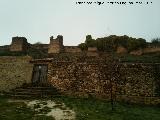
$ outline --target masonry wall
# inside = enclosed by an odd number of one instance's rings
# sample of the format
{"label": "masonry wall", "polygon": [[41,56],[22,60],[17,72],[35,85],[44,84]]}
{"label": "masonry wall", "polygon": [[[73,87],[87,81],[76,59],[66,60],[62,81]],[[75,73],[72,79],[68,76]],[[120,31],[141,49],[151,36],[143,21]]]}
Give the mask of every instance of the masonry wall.
{"label": "masonry wall", "polygon": [[43,49],[48,50],[49,44],[32,44],[31,46],[36,49],[39,50],[45,50]]}
{"label": "masonry wall", "polygon": [[28,47],[27,39],[24,37],[13,37],[12,40],[12,42],[10,46],[10,51],[18,51],[16,52],[22,51],[26,51]]}
{"label": "masonry wall", "polygon": [[65,46],[64,48],[64,52],[71,53],[77,53],[82,52],[81,49],[76,46]]}
{"label": "masonry wall", "polygon": [[155,82],[154,77],[152,73],[153,69],[152,64],[138,64],[132,63],[134,64],[124,64],[120,71],[122,72],[123,70],[124,75],[125,75],[123,80],[120,83],[121,86],[122,84],[121,91],[120,89],[121,93],[121,94],[129,96],[143,96],[147,97],[154,96],[155,94],[154,85],[155,87]]}
{"label": "masonry wall", "polygon": [[9,51],[9,47],[11,46],[7,45],[4,45],[6,46],[0,46],[0,51]]}
{"label": "masonry wall", "polygon": [[8,91],[17,87],[19,87],[23,85],[25,83],[31,83],[32,73],[33,65],[28,62],[31,60],[31,57],[26,56],[24,57],[0,57],[0,91]]}
{"label": "masonry wall", "polygon": [[[52,85],[58,89],[64,94],[75,96],[80,96],[87,97],[91,96],[93,97],[107,99],[109,100],[111,95],[111,81],[107,78],[110,74],[110,70],[111,68],[109,63],[104,65],[104,60],[100,58],[90,57],[81,57],[74,60],[72,59],[63,59],[60,61],[54,58],[50,59],[39,60],[38,62],[36,59],[34,63],[38,64],[39,63],[48,64],[48,80]],[[117,81],[113,80],[112,85],[114,98],[120,101],[126,101],[138,103],[155,104],[160,104],[160,94],[158,94],[160,86],[160,77],[156,77],[154,76],[155,70],[156,65],[157,74],[160,76],[160,64],[146,64],[124,63],[120,65],[120,71],[119,76]],[[0,57],[0,91],[7,91],[21,86],[25,83],[31,83],[33,64],[29,62],[32,58],[28,56],[23,57]]]}
{"label": "masonry wall", "polygon": [[140,55],[148,53],[160,52],[160,47],[150,47],[146,48],[132,51],[131,50],[130,54],[135,55]]}
{"label": "masonry wall", "polygon": [[49,55],[50,54],[59,53],[63,51],[63,37],[64,36],[58,35],[56,39],[53,39],[53,36],[50,37],[50,42],[48,50]]}
{"label": "masonry wall", "polygon": [[[98,98],[102,98],[109,99],[111,94],[109,85],[110,86],[111,85],[110,80],[106,80],[106,74],[105,76],[103,70],[104,66],[105,65],[101,64],[101,61],[77,62],[67,61],[55,62],[53,61],[49,66],[48,74],[48,78],[54,87],[58,88],[62,93],[70,95],[87,97],[90,96]],[[156,104],[160,103],[160,100],[158,96],[157,97],[155,92],[156,83],[154,77],[152,73],[153,70],[152,65],[144,64],[123,64],[120,70],[120,74],[122,75],[118,81],[112,83],[116,96],[117,100],[122,100],[134,102],[140,102],[150,104]]]}

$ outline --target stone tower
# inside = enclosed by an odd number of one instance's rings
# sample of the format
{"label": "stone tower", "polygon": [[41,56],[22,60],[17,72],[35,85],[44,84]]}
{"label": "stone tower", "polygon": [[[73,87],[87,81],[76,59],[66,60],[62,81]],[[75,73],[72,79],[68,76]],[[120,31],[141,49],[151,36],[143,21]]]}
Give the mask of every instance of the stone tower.
{"label": "stone tower", "polygon": [[49,46],[48,51],[49,54],[56,53],[64,52],[63,51],[63,47],[64,49],[63,42],[63,36],[59,35],[58,35],[56,39],[53,39],[53,36],[50,37],[50,42]]}
{"label": "stone tower", "polygon": [[28,42],[27,44],[27,39],[24,37],[12,37],[12,42],[10,46],[10,51],[20,52],[25,51],[27,50]]}

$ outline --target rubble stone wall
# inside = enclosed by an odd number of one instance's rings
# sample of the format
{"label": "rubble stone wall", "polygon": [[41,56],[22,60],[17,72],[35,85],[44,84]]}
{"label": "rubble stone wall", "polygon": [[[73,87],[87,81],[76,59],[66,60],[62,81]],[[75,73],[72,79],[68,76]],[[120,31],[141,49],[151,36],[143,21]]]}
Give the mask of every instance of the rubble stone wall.
{"label": "rubble stone wall", "polygon": [[[87,97],[90,96],[98,98],[106,98],[110,99],[111,91],[110,87],[111,83],[110,80],[107,80],[103,72],[104,64],[100,64],[101,61],[87,62],[77,62],[77,63],[69,61],[63,61],[59,62],[52,62],[48,67],[48,78],[52,85],[57,88],[63,93],[70,95]],[[160,100],[156,95],[155,91],[156,83],[152,72],[153,70],[152,64],[123,64],[121,68],[120,69],[120,75],[122,75],[119,79],[118,81],[112,83],[113,95],[115,95],[118,100],[129,100],[127,99],[135,96],[135,99],[131,102],[137,101],[141,102],[141,101],[145,102],[145,100],[152,97],[152,99],[156,101],[158,100],[160,104]],[[155,97],[158,99],[153,99],[153,97]],[[153,100],[152,102],[154,104],[155,104]],[[159,65],[160,67],[160,64],[156,64]]]}
{"label": "rubble stone wall", "polygon": [[18,51],[16,52],[21,51],[26,51],[28,47],[28,43],[26,38],[24,37],[13,37],[12,40],[12,42],[10,46],[10,51]]}
{"label": "rubble stone wall", "polygon": [[28,62],[31,60],[31,57],[26,56],[24,57],[0,57],[0,91],[8,91],[17,87],[19,87],[23,85],[25,83],[31,83],[32,73],[33,65]]}
{"label": "rubble stone wall", "polygon": [[7,45],[4,45],[6,46],[0,46],[0,51],[9,51],[9,47],[11,46]]}
{"label": "rubble stone wall", "polygon": [[64,48],[64,52],[71,53],[77,53],[82,52],[81,49],[76,46],[65,46]]}

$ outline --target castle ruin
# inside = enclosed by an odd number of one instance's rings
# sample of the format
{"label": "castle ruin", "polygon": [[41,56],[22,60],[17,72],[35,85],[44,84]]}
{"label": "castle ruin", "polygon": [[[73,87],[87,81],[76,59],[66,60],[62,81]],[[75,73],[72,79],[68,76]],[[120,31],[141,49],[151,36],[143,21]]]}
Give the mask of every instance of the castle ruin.
{"label": "castle ruin", "polygon": [[24,37],[13,37],[12,40],[12,42],[10,46],[10,51],[14,51],[18,52],[22,51],[26,51],[28,47],[27,39]]}
{"label": "castle ruin", "polygon": [[50,43],[48,47],[48,51],[49,55],[51,53],[59,53],[63,52],[64,48],[63,43],[63,36],[59,35],[58,35],[56,39],[53,39],[53,36],[50,37]]}
{"label": "castle ruin", "polygon": [[[160,104],[160,95],[159,91],[160,87],[159,80],[160,63],[150,63],[152,64],[144,63],[145,64],[137,63],[119,63],[116,65],[111,65],[113,61],[106,61],[107,56],[104,57],[100,55],[96,48],[88,47],[88,51],[85,51],[86,53],[84,57],[82,53],[85,53],[77,46],[63,46],[63,36],[59,35],[55,39],[51,35],[49,44],[32,44],[28,43],[26,38],[22,37],[13,37],[11,45],[5,46],[0,46],[0,51],[5,50],[12,52],[25,52],[28,50],[35,49],[39,51],[44,50],[50,55],[54,54],[53,56],[39,59],[40,58],[36,59],[30,56],[0,56],[0,91],[9,91],[22,86],[26,84],[45,86],[49,84],[59,90],[63,94],[77,96],[87,97],[91,96],[97,98],[110,99],[110,85],[112,84],[107,76],[115,76],[115,74],[111,74],[112,70],[112,67],[119,66],[118,75],[117,80],[113,81],[116,92],[116,99],[120,101],[127,101],[135,103],[156,104]],[[73,57],[71,53],[76,53],[76,56]],[[63,57],[60,57],[61,53],[68,53],[66,54],[62,54]],[[81,56],[77,56],[78,52]],[[17,92],[15,95],[19,95]]]}
{"label": "castle ruin", "polygon": [[[27,51],[27,49],[31,48],[29,47],[34,47],[36,49],[47,49],[49,55],[50,54],[66,53],[78,53],[82,52],[80,48],[77,46],[64,46],[63,43],[63,37],[62,35],[58,35],[57,38],[54,39],[52,35],[50,38],[50,43],[48,44],[32,44],[28,43],[26,38],[24,37],[14,37],[12,38],[12,42],[10,46],[9,44],[9,51],[14,52],[22,52]],[[0,46],[0,47],[4,47],[5,46]]]}

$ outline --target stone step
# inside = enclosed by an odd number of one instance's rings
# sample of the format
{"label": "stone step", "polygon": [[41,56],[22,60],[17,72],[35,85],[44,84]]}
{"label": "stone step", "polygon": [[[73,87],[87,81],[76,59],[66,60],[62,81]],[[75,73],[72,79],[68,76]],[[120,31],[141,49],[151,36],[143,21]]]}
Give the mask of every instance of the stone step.
{"label": "stone step", "polygon": [[59,93],[51,92],[28,92],[24,91],[22,92],[10,92],[6,93],[9,94],[12,95],[10,94],[17,95],[19,94],[20,95],[39,95],[43,94],[50,95],[57,95]]}
{"label": "stone step", "polygon": [[52,87],[28,87],[24,88],[17,88],[12,91],[47,91],[45,92],[49,91],[58,92],[58,90]]}
{"label": "stone step", "polygon": [[16,89],[10,92],[15,93],[29,93],[27,94],[34,93],[38,93],[36,94],[41,93],[47,93],[54,94],[58,93],[58,91],[54,89],[43,89],[45,90],[41,89],[26,89],[22,88],[24,89],[21,88],[20,89]]}
{"label": "stone step", "polygon": [[50,91],[55,92],[59,92],[57,90],[53,89],[29,89],[25,88],[27,89],[23,88],[19,88],[21,89],[15,89],[12,91],[17,92],[21,91],[20,92],[24,91],[33,92],[43,92],[41,91],[48,92],[52,92]]}
{"label": "stone step", "polygon": [[24,87],[25,86],[18,88],[14,89],[11,91],[5,93],[7,96],[14,97],[30,98],[31,96],[31,98],[44,97],[53,97],[60,96],[60,94],[56,88],[49,86],[35,86],[37,87],[33,86],[27,85]]}
{"label": "stone step", "polygon": [[44,98],[53,97],[51,98],[56,97],[61,97],[61,95],[18,95],[20,94],[16,95],[10,94],[12,95],[8,95],[9,97],[18,98]]}
{"label": "stone step", "polygon": [[58,94],[58,92],[50,91],[12,91],[9,93],[16,94]]}
{"label": "stone step", "polygon": [[[25,87],[20,89],[34,89],[32,90],[36,89],[40,89],[42,90],[49,89],[54,89],[52,90],[56,89],[52,87]],[[16,88],[19,89],[21,88]]]}
{"label": "stone step", "polygon": [[22,93],[6,93],[8,94],[4,94],[9,97],[13,97],[18,98],[16,97],[22,98],[20,97],[25,98],[37,98],[50,97],[58,97],[62,95],[56,93],[56,94],[42,93],[24,93],[26,94]]}

